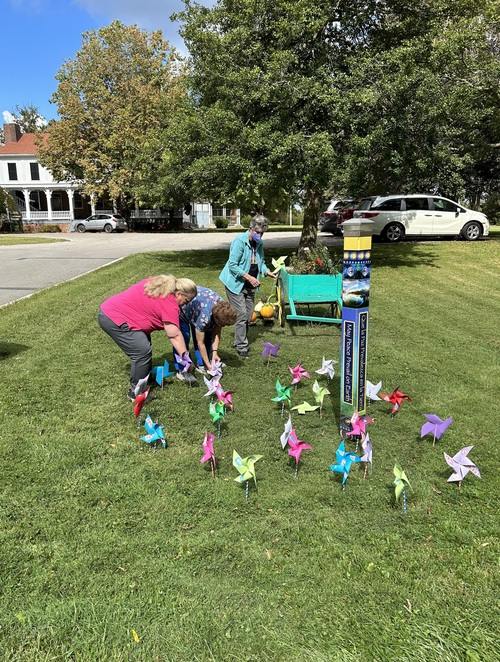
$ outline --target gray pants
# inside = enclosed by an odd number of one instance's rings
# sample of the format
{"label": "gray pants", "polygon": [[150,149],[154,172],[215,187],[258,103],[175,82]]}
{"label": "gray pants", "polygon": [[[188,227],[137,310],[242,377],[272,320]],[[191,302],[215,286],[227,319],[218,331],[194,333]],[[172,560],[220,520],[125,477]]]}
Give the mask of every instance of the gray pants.
{"label": "gray pants", "polygon": [[232,292],[226,287],[225,289],[229,304],[234,308],[237,314],[237,320],[235,324],[234,339],[233,346],[239,351],[247,350],[249,343],[247,338],[248,324],[251,319],[254,307],[255,289],[243,289],[239,295]]}
{"label": "gray pants", "polygon": [[142,331],[130,330],[127,324],[117,325],[101,311],[99,311],[98,318],[98,322],[101,327],[113,340],[131,360],[130,378],[131,388],[134,388],[139,380],[149,375],[152,368],[152,348],[150,335]]}

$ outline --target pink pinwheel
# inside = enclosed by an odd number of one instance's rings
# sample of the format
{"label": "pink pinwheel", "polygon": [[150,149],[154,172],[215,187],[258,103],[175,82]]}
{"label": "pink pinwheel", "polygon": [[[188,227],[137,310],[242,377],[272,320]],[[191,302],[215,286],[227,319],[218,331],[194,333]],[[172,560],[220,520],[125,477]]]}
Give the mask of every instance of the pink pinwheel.
{"label": "pink pinwheel", "polygon": [[368,416],[360,416],[356,411],[351,418],[351,431],[347,432],[347,436],[358,436],[363,437],[366,433],[366,426],[373,423],[374,419]]}
{"label": "pink pinwheel", "polygon": [[469,452],[472,450],[473,446],[469,446],[463,448],[452,457],[444,453],[445,462],[453,469],[454,473],[449,477],[447,482],[458,482],[460,487],[463,480],[469,472],[479,478],[481,477],[479,469],[476,465],[468,456]]}
{"label": "pink pinwheel", "polygon": [[292,376],[292,385],[295,385],[299,383],[304,379],[310,377],[309,373],[302,367],[301,362],[294,367],[289,367],[289,370]]}
{"label": "pink pinwheel", "polygon": [[211,466],[212,476],[215,476],[216,461],[215,457],[214,444],[215,438],[214,434],[206,432],[202,445],[203,451],[203,455],[200,460],[200,464],[201,463],[211,462]]}
{"label": "pink pinwheel", "polygon": [[421,426],[421,438],[431,433],[433,436],[433,446],[435,445],[436,439],[440,439],[448,428],[453,422],[453,418],[450,417],[444,420],[434,414],[423,414],[428,421]]}
{"label": "pink pinwheel", "polygon": [[229,409],[233,411],[234,407],[233,402],[233,391],[224,391],[220,385],[215,391],[218,401],[220,402]]}
{"label": "pink pinwheel", "polygon": [[220,376],[214,376],[210,380],[205,377],[203,377],[206,386],[208,390],[204,395],[206,397],[217,393],[217,389],[220,389]]}
{"label": "pink pinwheel", "polygon": [[298,467],[300,460],[302,452],[306,450],[312,450],[312,446],[308,444],[301,440],[299,440],[294,429],[293,428],[288,438],[288,454],[295,459],[296,467],[295,473],[295,477],[297,477]]}

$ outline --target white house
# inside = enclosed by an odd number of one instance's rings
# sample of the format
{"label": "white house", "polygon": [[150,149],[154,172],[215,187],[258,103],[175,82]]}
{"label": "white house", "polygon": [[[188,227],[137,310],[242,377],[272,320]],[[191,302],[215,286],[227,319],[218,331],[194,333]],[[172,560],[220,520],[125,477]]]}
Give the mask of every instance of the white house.
{"label": "white house", "polygon": [[[97,211],[109,211],[110,203],[87,198],[79,192],[79,184],[75,182],[62,182],[54,180],[52,174],[38,162],[36,140],[43,139],[43,133],[36,134],[28,133],[22,134],[18,125],[14,123],[6,123],[4,127],[5,144],[0,146],[0,187],[10,193],[22,215],[23,226],[36,229],[39,225],[56,224],[64,231],[68,230],[73,220],[86,218]],[[199,227],[214,227],[216,218],[221,217],[227,219],[229,225],[240,225],[240,210],[227,206],[213,204],[209,202],[194,202],[190,206],[190,214],[183,214],[183,222],[187,225],[193,225]],[[168,216],[158,209],[151,210],[136,208],[131,215],[131,219],[151,221],[152,227],[156,224],[160,225]]]}

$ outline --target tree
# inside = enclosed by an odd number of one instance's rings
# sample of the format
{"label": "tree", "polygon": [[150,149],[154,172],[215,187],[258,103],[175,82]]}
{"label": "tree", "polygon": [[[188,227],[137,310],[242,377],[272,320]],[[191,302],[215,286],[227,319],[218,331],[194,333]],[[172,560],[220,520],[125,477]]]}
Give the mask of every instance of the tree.
{"label": "tree", "polygon": [[28,105],[24,106],[16,106],[16,111],[13,115],[15,121],[19,126],[23,133],[36,133],[44,130],[47,125],[47,121],[40,113],[37,107],[33,105]]}
{"label": "tree", "polygon": [[155,143],[159,132],[163,125],[165,108],[173,108],[183,93],[174,52],[164,40],[160,32],[147,33],[134,26],[126,26],[117,21],[99,30],[84,33],[82,47],[74,59],[66,62],[57,75],[58,87],[52,99],[57,105],[60,119],[47,128],[48,140],[39,146],[41,162],[59,179],[80,180],[86,193],[107,196],[126,204],[139,191],[147,189],[149,161],[143,157],[149,143]]}

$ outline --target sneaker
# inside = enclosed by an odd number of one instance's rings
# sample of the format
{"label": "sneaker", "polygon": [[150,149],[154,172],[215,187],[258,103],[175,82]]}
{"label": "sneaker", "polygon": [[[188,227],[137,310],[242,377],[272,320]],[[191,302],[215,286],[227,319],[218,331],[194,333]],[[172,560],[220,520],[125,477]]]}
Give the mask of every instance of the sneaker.
{"label": "sneaker", "polygon": [[248,358],[249,354],[249,350],[247,349],[243,349],[245,350],[237,350],[237,352],[240,358]]}
{"label": "sneaker", "polygon": [[176,378],[181,381],[186,383],[191,386],[192,386],[198,383],[195,376],[190,373],[177,372],[176,374]]}
{"label": "sneaker", "polygon": [[200,374],[205,376],[208,375],[207,368],[206,370],[205,366],[197,366],[195,369],[196,372]]}

